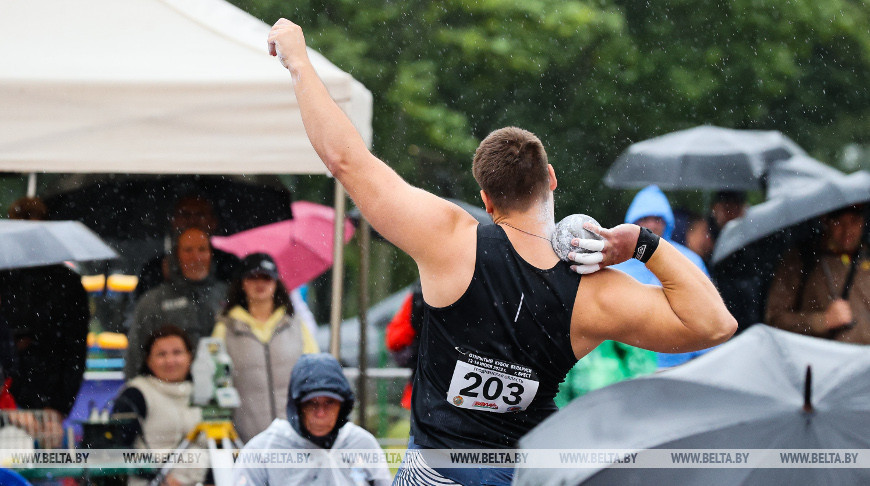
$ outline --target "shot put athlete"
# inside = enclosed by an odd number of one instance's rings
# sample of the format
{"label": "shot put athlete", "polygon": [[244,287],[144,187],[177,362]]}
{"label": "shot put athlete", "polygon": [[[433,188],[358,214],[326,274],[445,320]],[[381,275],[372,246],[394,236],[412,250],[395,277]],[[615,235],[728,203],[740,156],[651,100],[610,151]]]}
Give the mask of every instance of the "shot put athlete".
{"label": "shot put athlete", "polygon": [[[668,243],[634,225],[625,224],[609,229],[586,225],[604,239],[573,241],[594,253],[571,252],[570,257],[580,265],[561,264],[548,238],[554,230],[554,198],[557,179],[538,136],[512,126],[492,132],[480,145],[473,159],[473,173],[480,186],[483,202],[496,225],[479,226],[476,220],[458,206],[405,182],[389,166],[371,154],[346,116],[330,97],[309,61],[301,28],[283,18],[274,25],[268,39],[270,51],[290,71],[307,135],[329,171],[338,179],[375,229],[414,259],[418,267],[425,304],[425,316],[420,338],[420,357],[413,390],[410,447],[426,449],[512,448],[520,437],[556,410],[553,398],[562,379],[575,362],[607,338],[656,351],[675,352],[701,349],[723,342],[731,336],[737,326],[709,279]],[[511,470],[485,469],[432,470],[422,460],[401,467],[394,484],[510,484]],[[588,275],[577,274],[628,260],[636,253],[661,282],[661,287],[643,286],[623,273],[604,268]]]}

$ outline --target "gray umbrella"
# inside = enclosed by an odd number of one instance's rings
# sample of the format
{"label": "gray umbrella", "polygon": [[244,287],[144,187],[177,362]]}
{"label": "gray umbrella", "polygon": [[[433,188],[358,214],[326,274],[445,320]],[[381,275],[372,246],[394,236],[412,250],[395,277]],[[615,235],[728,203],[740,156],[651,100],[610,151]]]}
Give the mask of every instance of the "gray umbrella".
{"label": "gray umbrella", "polygon": [[790,139],[778,131],[766,131],[731,129],[712,126],[701,126],[675,132],[633,144],[622,153],[606,174],[604,181],[607,186],[619,188],[640,188],[654,183],[664,190],[686,189],[743,190],[760,189],[769,164],[777,160],[787,159],[796,154],[806,155],[804,151]]}
{"label": "gray umbrella", "polygon": [[787,194],[749,208],[743,216],[730,222],[725,226],[717,239],[712,258],[714,264],[752,243],[786,228],[841,208],[870,201],[870,172],[860,171],[855,173],[818,181],[799,188],[795,187]]}
{"label": "gray umbrella", "polygon": [[[727,343],[684,365],[653,375],[618,383],[582,396],[554,414],[519,441],[524,453],[544,449],[623,450],[647,451],[666,450],[707,449],[722,450],[867,449],[870,445],[870,357],[867,347],[802,336],[758,324]],[[793,468],[777,453],[761,461],[766,467],[665,467],[664,463],[650,468],[613,467],[612,463],[590,468],[517,469],[514,485],[636,484],[653,485],[707,484],[726,485],[751,484],[870,484],[870,469],[851,468],[833,469]],[[753,465],[758,456],[746,458]]]}
{"label": "gray umbrella", "polygon": [[0,269],[8,269],[41,266],[59,263],[66,261],[88,261],[114,259],[118,256],[114,250],[108,246],[92,231],[80,222],[72,221],[25,221],[13,220],[0,222]]}
{"label": "gray umbrella", "polygon": [[770,164],[767,171],[767,185],[766,198],[771,199],[787,195],[797,190],[808,184],[821,180],[835,178],[845,175],[844,173],[805,154],[797,154],[788,159],[776,161]]}

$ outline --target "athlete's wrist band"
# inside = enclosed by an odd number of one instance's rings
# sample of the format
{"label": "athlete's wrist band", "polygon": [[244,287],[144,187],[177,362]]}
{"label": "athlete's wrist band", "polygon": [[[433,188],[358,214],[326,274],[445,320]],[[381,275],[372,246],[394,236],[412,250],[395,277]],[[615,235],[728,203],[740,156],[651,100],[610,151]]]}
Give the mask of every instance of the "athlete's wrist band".
{"label": "athlete's wrist band", "polygon": [[647,228],[641,227],[633,257],[645,264],[651,257],[657,248],[659,243],[660,237]]}

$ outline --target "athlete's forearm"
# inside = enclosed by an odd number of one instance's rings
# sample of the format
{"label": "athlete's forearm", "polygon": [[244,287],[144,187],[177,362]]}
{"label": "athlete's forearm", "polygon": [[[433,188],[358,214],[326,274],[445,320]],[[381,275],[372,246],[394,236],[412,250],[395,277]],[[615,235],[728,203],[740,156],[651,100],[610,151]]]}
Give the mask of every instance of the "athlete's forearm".
{"label": "athlete's forearm", "polygon": [[737,325],[735,320],[728,311],[717,290],[707,276],[693,263],[674,247],[662,239],[655,252],[646,264],[647,268],[659,279],[664,293],[673,311],[686,328],[709,340],[710,346],[726,341],[736,331]]}
{"label": "athlete's forearm", "polygon": [[306,62],[294,67],[291,71],[294,81],[294,89],[300,109],[305,130],[312,145],[330,172],[341,181],[343,173],[350,169],[353,161],[359,159],[358,155],[365,154],[368,150],[363,140],[348,118],[331,97],[327,89],[318,76],[310,62]]}
{"label": "athlete's forearm", "polygon": [[294,89],[307,135],[317,153],[333,175],[341,181],[340,175],[345,169],[344,164],[350,161],[365,162],[368,151],[364,142],[350,121],[331,97],[327,89],[318,76],[309,58],[304,36],[301,27],[286,19],[282,18],[275,23],[269,34],[267,42],[270,54],[277,57],[290,72],[294,81]]}

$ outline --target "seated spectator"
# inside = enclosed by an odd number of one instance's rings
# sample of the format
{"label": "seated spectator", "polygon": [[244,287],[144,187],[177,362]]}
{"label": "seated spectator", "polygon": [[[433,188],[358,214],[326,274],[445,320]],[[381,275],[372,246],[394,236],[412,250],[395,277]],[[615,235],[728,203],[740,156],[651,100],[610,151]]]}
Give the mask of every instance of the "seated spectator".
{"label": "seated spectator", "polygon": [[810,247],[794,248],[787,253],[775,274],[768,296],[765,322],[779,328],[803,334],[859,344],[870,344],[870,259],[867,247],[862,241],[866,227],[865,207],[861,206],[852,206],[825,215],[822,219],[823,230],[819,244]]}
{"label": "seated spectator", "polygon": [[138,373],[143,361],[143,345],[152,333],[167,322],[175,323],[189,335],[195,349],[201,337],[211,335],[217,314],[224,305],[227,285],[216,280],[212,271],[212,257],[210,241],[206,232],[198,228],[191,228],[182,232],[175,241],[173,250],[170,256],[170,281],[161,284],[146,293],[136,305],[128,336],[129,343],[125,360],[125,377],[130,380]]}
{"label": "seated spectator", "polygon": [[241,406],[234,411],[233,422],[242,440],[246,442],[265,429],[276,418],[286,419],[286,405],[292,368],[303,353],[319,353],[319,348],[302,316],[295,312],[286,288],[280,279],[275,262],[267,253],[255,253],[244,258],[241,264],[241,274],[230,284],[227,308],[215,325],[213,336],[224,340],[233,365],[232,378],[241,400]]}
{"label": "seated spectator", "polygon": [[[172,325],[167,325],[154,332],[145,344],[145,358],[139,375],[128,381],[114,402],[113,414],[134,414],[139,420],[123,430],[119,439],[120,445],[130,448],[149,449],[175,449],[192,429],[202,421],[201,408],[190,405],[193,386],[190,375],[193,352],[192,343],[184,331]],[[178,468],[171,471],[163,484],[178,485],[193,485],[203,481],[206,475],[206,469]],[[127,484],[147,484],[146,479],[131,477]]]}
{"label": "seated spectator", "polygon": [[[235,466],[234,481],[235,486],[262,486],[355,485],[360,484],[389,485],[392,479],[384,461],[375,465],[362,465],[358,468],[341,463],[341,457],[330,453],[344,449],[381,450],[371,433],[348,421],[354,405],[354,395],[338,361],[328,353],[302,355],[292,372],[286,411],[287,419],[276,419],[266,430],[255,437],[245,446]],[[243,459],[245,452],[258,450],[283,451],[313,450],[308,467],[279,467],[247,463]]]}
{"label": "seated spectator", "polygon": [[[211,237],[220,228],[218,219],[214,212],[211,202],[201,196],[189,195],[180,198],[176,203],[169,221],[170,227],[168,239],[173,238],[183,230],[190,228],[199,228]],[[170,262],[167,254],[161,254],[145,263],[138,274],[138,283],[133,295],[134,300],[138,301],[147,291],[162,283],[171,279]],[[236,256],[218,249],[212,249],[212,262],[215,266],[214,271],[215,278],[222,282],[228,283],[235,275],[239,260]]]}

